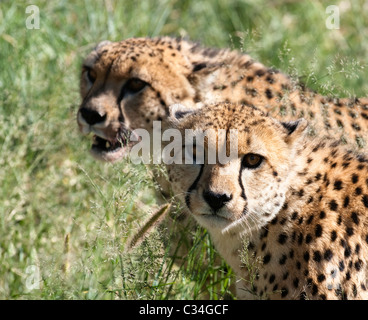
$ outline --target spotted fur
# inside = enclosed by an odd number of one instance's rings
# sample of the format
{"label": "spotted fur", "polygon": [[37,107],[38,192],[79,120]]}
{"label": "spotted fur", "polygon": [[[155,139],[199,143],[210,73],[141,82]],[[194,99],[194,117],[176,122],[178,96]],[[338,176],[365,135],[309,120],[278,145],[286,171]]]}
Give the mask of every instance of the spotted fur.
{"label": "spotted fur", "polygon": [[[226,164],[177,164],[168,166],[169,177],[175,194],[187,207],[198,222],[209,231],[217,249],[244,282],[238,292],[238,298],[294,299],[367,299],[368,225],[368,157],[353,152],[346,148],[337,140],[329,138],[312,138],[307,135],[308,125],[305,119],[286,123],[282,123],[266,115],[256,108],[231,104],[216,104],[178,118],[174,114],[171,118],[173,127],[183,131],[187,129],[213,130],[208,136],[205,148],[211,139],[216,139],[218,129],[238,129],[238,155]],[[253,162],[261,158],[256,167],[249,167],[249,154]],[[249,268],[259,261],[259,268]],[[246,260],[241,258],[246,253]]]}

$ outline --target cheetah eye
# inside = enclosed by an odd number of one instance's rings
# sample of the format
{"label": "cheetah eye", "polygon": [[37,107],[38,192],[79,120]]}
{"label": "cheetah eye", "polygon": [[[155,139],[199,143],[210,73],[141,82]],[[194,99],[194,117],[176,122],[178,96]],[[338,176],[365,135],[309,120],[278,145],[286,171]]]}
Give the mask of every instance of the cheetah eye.
{"label": "cheetah eye", "polygon": [[93,83],[94,83],[97,77],[97,76],[96,72],[92,69],[88,67],[85,67],[87,73],[87,77],[90,82]]}
{"label": "cheetah eye", "polygon": [[263,156],[251,153],[244,155],[243,159],[242,160],[242,166],[243,168],[254,169],[260,166],[264,159]]}
{"label": "cheetah eye", "polygon": [[124,91],[130,93],[136,93],[142,90],[147,84],[146,82],[137,78],[130,78],[124,86]]}

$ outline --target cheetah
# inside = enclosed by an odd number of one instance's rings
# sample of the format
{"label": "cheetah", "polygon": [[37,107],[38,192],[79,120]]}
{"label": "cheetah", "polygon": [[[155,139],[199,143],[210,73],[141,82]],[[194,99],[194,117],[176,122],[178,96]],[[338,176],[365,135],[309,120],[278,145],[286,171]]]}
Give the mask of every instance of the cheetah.
{"label": "cheetah", "polygon": [[97,159],[112,162],[120,160],[127,155],[130,147],[129,138],[132,130],[142,128],[151,132],[153,121],[164,121],[168,118],[170,104],[180,103],[191,109],[206,104],[225,102],[253,105],[277,118],[281,117],[286,121],[304,117],[311,123],[310,127],[319,135],[328,135],[364,147],[368,128],[368,99],[329,98],[316,93],[293,80],[279,71],[268,67],[252,59],[249,55],[227,49],[204,48],[197,43],[177,38],[160,37],[156,38],[133,38],[118,42],[101,41],[83,62],[80,84],[81,102],[77,115],[77,122],[81,132],[85,134],[93,133],[91,152]]}
{"label": "cheetah", "polygon": [[[169,179],[176,196],[190,212],[199,224],[208,230],[216,248],[242,281],[237,293],[239,299],[368,299],[367,282],[368,242],[368,157],[350,150],[336,139],[308,136],[308,121],[302,118],[295,121],[281,122],[252,106],[223,103],[203,107],[199,110],[188,111],[186,107],[174,106],[169,117],[172,127],[181,131],[191,129],[206,132],[204,140],[194,143],[192,155],[193,164],[167,164]],[[200,161],[196,158],[199,152],[207,160],[211,141],[220,141],[219,129],[226,131],[226,147],[228,149],[231,129],[237,129],[238,153],[225,163]],[[246,251],[247,259],[241,259]],[[252,275],[250,270],[257,270]],[[186,143],[182,147],[184,152]]]}
{"label": "cheetah", "polygon": [[[159,37],[157,38],[133,38],[118,42],[102,41],[92,51],[82,63],[80,85],[81,103],[77,113],[77,122],[80,130],[84,135],[92,134],[91,154],[97,159],[109,162],[119,161],[127,156],[132,145],[130,139],[133,129],[142,128],[152,132],[153,121],[167,121],[169,114],[169,106],[176,103],[181,103],[189,109],[201,108],[204,104],[223,102],[254,105],[260,107],[275,117],[281,117],[286,120],[293,120],[303,116],[311,122],[311,126],[319,135],[330,135],[363,148],[368,127],[368,99],[334,99],[316,94],[277,70],[269,68],[254,60],[248,55],[234,50],[206,48],[197,43],[177,38]],[[166,221],[172,234],[185,236],[188,230],[196,227],[192,218],[185,209],[178,214],[172,212]],[[158,183],[157,202],[165,203],[170,197],[172,192],[170,184],[160,171],[152,168],[154,178]],[[191,241],[180,241],[189,245]],[[185,247],[182,256],[186,256]]]}

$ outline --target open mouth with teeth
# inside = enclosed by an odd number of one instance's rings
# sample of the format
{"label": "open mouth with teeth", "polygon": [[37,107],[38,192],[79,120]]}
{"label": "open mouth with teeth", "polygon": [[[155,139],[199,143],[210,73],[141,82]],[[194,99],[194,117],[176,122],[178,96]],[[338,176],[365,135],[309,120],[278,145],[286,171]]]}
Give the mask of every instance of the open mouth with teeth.
{"label": "open mouth with teeth", "polygon": [[130,141],[130,136],[131,132],[127,130],[119,131],[114,139],[108,140],[97,135],[94,135],[91,150],[92,155],[98,159],[110,162],[114,162],[119,160],[123,158],[128,155],[131,147],[134,143]]}

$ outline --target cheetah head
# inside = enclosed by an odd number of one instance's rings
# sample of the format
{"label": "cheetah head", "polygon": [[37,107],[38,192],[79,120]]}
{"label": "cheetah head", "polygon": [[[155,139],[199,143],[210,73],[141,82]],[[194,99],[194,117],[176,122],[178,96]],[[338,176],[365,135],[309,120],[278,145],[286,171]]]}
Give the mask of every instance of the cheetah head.
{"label": "cheetah head", "polygon": [[195,74],[206,68],[205,64],[199,65],[195,59],[190,61],[185,52],[189,51],[189,43],[178,39],[164,38],[151,39],[147,38],[134,38],[119,42],[103,41],[90,53],[83,63],[80,85],[80,90],[82,101],[77,114],[77,121],[81,132],[85,134],[93,133],[93,140],[91,151],[94,156],[99,159],[112,162],[124,158],[131,145],[130,139],[132,130],[142,128],[152,132],[152,121],[168,119],[168,106],[178,102],[190,106],[194,104],[196,92],[192,84]]}
{"label": "cheetah head", "polygon": [[[294,122],[282,123],[265,115],[253,107],[224,104],[219,104],[189,113],[179,113],[176,106],[170,118],[173,127],[181,131],[184,136],[184,131],[189,129],[200,130],[207,133],[201,143],[196,142],[192,152],[188,156],[188,146],[186,140],[182,145],[184,157],[193,157],[193,164],[187,164],[187,160],[180,164],[167,165],[169,176],[174,192],[190,211],[201,225],[209,230],[220,232],[240,230],[247,233],[259,228],[266,224],[275,217],[282,207],[285,201],[285,194],[290,184],[289,175],[294,164],[292,160],[298,149],[302,148],[304,135],[307,127],[307,121],[303,119]],[[219,151],[221,145],[226,145],[227,156],[230,150],[231,129],[237,129],[237,153],[226,162],[220,162],[219,152],[216,161],[209,162],[209,157],[212,147]],[[198,154],[203,155],[202,162],[197,159]],[[224,130],[226,134],[220,134],[220,129]]]}

